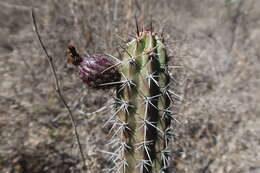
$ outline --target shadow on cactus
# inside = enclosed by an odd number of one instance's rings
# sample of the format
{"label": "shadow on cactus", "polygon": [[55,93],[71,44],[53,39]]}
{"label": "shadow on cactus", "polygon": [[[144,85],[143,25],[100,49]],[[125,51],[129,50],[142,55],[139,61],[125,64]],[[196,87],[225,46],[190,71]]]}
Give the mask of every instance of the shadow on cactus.
{"label": "shadow on cactus", "polygon": [[126,44],[123,48],[124,52],[121,60],[117,59],[118,63],[113,62],[109,56],[101,55],[97,55],[81,58],[76,52],[74,47],[70,46],[68,50],[70,55],[68,61],[78,67],[81,79],[89,86],[93,88],[101,89],[113,86],[116,88],[115,107],[115,112],[109,119],[107,123],[112,123],[112,128],[111,130],[114,134],[110,144],[118,147],[113,153],[109,152],[114,163],[114,167],[108,170],[110,172],[133,173],[166,173],[170,171],[170,152],[169,142],[172,137],[172,133],[170,125],[174,118],[170,108],[172,100],[171,97],[171,91],[167,89],[169,88],[170,78],[167,67],[168,58],[166,52],[163,36],[151,30],[144,30],[137,33],[136,38]]}

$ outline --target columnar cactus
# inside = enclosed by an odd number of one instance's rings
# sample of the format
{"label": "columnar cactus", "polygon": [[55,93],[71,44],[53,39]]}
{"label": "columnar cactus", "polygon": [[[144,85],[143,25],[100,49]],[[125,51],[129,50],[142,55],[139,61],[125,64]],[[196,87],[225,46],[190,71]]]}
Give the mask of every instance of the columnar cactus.
{"label": "columnar cactus", "polygon": [[162,35],[157,34],[151,30],[145,30],[138,33],[135,39],[127,43],[119,69],[121,76],[121,85],[117,86],[115,104],[115,112],[109,120],[109,122],[112,122],[115,135],[119,136],[119,140],[113,140],[113,142],[118,144],[119,148],[112,155],[115,165],[114,170],[123,173],[169,173],[170,155],[169,141],[172,136],[170,125],[173,116],[170,108],[171,100],[170,91],[168,90],[170,79],[167,71],[167,65],[168,59]]}
{"label": "columnar cactus", "polygon": [[114,133],[111,143],[115,146],[118,146],[114,153],[109,151],[116,166],[110,170],[122,173],[168,173],[170,164],[170,151],[169,142],[172,136],[170,125],[174,118],[170,109],[171,103],[171,91],[169,90],[170,78],[167,68],[168,57],[167,56],[163,36],[156,33],[151,30],[145,30],[138,33],[135,39],[127,43],[122,58],[119,63],[114,63],[107,55],[94,55],[82,58],[76,51],[75,47],[69,45],[68,50],[69,56],[68,61],[78,68],[80,76],[84,83],[93,88],[98,89],[102,89],[110,87],[116,87],[115,108],[114,113],[107,122],[113,124],[111,129]]}

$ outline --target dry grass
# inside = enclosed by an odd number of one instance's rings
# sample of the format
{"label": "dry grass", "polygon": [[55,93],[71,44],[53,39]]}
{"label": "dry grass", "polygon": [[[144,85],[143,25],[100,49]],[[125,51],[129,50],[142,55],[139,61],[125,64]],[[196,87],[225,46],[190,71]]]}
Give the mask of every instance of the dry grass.
{"label": "dry grass", "polygon": [[98,151],[103,150],[109,150],[110,146],[105,145],[110,137],[108,133],[108,127],[102,127],[109,114],[111,107],[107,107],[103,112],[92,115],[82,115],[78,111],[92,112],[111,103],[110,99],[113,93],[92,90],[83,86],[72,67],[65,63],[65,52],[67,45],[72,43],[88,53],[108,53],[117,55],[117,48],[122,42],[119,37],[127,39],[129,33],[134,33],[134,15],[137,15],[141,25],[148,25],[152,16],[156,28],[160,30],[164,27],[170,52],[174,57],[170,63],[176,65],[182,65],[182,68],[171,70],[178,80],[177,90],[184,98],[183,104],[176,103],[177,117],[183,124],[176,124],[175,133],[176,137],[173,144],[174,162],[176,172],[209,173],[256,173],[260,171],[260,109],[259,105],[260,101],[260,43],[260,0],[203,0],[199,2],[194,0],[164,0],[160,2],[153,0],[121,0],[48,0],[44,1],[10,0],[1,0],[0,5],[0,65],[1,78],[0,97],[0,172],[7,173],[13,169],[14,173],[31,172],[35,173],[50,172],[56,173],[73,172],[80,172],[80,158],[74,138],[71,125],[66,110],[55,93],[50,70],[33,32],[30,14],[30,5],[34,6],[43,39],[49,51],[54,57],[63,92],[76,117],[87,160],[87,164],[90,168],[89,172],[101,172],[101,169],[111,166],[107,156]]}

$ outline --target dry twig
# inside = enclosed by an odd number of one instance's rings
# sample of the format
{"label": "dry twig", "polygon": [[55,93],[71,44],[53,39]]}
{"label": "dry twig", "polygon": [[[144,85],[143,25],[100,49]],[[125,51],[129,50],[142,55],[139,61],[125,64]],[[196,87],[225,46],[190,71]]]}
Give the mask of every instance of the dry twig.
{"label": "dry twig", "polygon": [[83,149],[82,148],[77,130],[77,128],[75,120],[72,114],[72,112],[67,103],[65,99],[62,94],[60,87],[60,84],[58,80],[55,68],[53,61],[53,58],[48,54],[47,50],[42,41],[40,34],[39,34],[37,25],[36,20],[34,13],[33,7],[31,10],[31,14],[33,22],[34,30],[36,34],[40,44],[42,48],[43,49],[47,59],[53,75],[55,84],[55,90],[69,113],[69,116],[73,126],[74,130],[75,137],[78,144],[80,153],[82,158],[83,164],[83,169],[87,169],[85,157],[83,153]]}

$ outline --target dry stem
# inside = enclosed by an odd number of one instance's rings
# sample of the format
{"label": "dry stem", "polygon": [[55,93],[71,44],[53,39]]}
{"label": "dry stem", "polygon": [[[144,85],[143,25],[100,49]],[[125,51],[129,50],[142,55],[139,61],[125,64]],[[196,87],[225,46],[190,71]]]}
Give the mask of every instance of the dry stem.
{"label": "dry stem", "polygon": [[31,10],[31,14],[33,22],[34,30],[36,34],[40,44],[42,48],[43,49],[47,59],[52,72],[55,84],[55,90],[60,98],[62,102],[66,108],[69,114],[70,119],[72,123],[76,140],[78,144],[80,153],[82,158],[83,164],[83,170],[85,170],[87,169],[85,156],[84,156],[82,147],[80,141],[79,136],[77,130],[77,126],[71,110],[68,105],[65,99],[62,94],[60,87],[60,84],[58,80],[55,68],[53,61],[53,58],[48,54],[47,50],[42,41],[40,34],[39,34],[37,25],[36,20],[34,13],[33,7]]}

